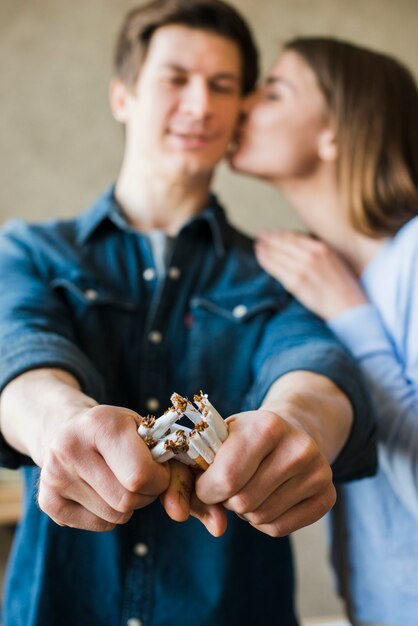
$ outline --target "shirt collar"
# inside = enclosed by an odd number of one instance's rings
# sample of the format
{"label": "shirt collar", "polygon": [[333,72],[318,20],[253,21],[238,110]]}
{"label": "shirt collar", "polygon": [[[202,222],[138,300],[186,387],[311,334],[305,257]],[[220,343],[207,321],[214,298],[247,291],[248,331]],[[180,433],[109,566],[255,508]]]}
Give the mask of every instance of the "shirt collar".
{"label": "shirt collar", "polygon": [[[132,228],[126,220],[116,200],[114,192],[115,188],[113,184],[97,201],[90,209],[79,218],[78,227],[77,241],[81,246],[91,239],[106,222],[112,227],[130,232],[139,233]],[[206,223],[209,227],[212,237],[216,255],[221,257],[225,255],[228,239],[229,227],[224,210],[218,201],[216,195],[210,194],[207,207],[201,213],[194,217],[185,224],[182,229],[183,230],[189,227],[193,224]]]}

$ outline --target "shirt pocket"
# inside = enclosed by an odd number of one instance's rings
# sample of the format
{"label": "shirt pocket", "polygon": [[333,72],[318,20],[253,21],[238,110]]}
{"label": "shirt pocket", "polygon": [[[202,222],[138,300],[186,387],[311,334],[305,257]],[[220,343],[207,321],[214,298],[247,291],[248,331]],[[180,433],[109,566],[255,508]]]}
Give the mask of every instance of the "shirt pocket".
{"label": "shirt pocket", "polygon": [[104,286],[97,281],[97,279],[82,275],[73,275],[70,277],[58,277],[53,279],[50,284],[51,288],[61,295],[69,306],[75,309],[75,313],[80,313],[98,308],[109,307],[117,310],[129,312],[137,310],[137,304],[125,294],[119,293]]}
{"label": "shirt pocket", "polygon": [[203,389],[208,394],[225,417],[238,411],[246,394],[254,379],[253,359],[261,338],[266,323],[282,306],[280,297],[274,297],[241,291],[233,294],[205,297],[195,297],[190,300],[191,321],[188,349],[190,368],[190,379],[195,389]]}
{"label": "shirt pocket", "polygon": [[139,305],[127,294],[108,287],[93,277],[82,274],[72,274],[55,278],[51,281],[50,286],[64,305],[70,312],[75,340],[80,348],[102,372],[108,381],[126,370],[125,362],[127,358],[132,356],[132,348],[140,342],[139,311]]}

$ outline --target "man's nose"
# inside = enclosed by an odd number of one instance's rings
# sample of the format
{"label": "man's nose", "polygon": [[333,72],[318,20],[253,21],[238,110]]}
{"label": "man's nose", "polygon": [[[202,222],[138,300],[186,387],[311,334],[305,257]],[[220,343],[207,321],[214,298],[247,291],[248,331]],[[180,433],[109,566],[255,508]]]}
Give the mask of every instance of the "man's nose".
{"label": "man's nose", "polygon": [[182,112],[186,113],[195,119],[201,120],[207,117],[210,112],[210,90],[208,85],[202,80],[196,79],[189,82],[183,91],[181,101],[181,108]]}

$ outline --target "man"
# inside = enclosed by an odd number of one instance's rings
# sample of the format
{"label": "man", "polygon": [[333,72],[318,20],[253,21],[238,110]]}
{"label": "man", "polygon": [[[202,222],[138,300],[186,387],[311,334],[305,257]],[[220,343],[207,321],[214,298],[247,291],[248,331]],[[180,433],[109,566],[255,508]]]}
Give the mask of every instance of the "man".
{"label": "man", "polygon": [[[218,0],[157,0],[129,13],[118,41],[110,100],[115,118],[125,126],[126,145],[122,167],[115,186],[87,213],[76,220],[32,226],[14,222],[3,231],[0,242],[1,302],[0,309],[1,387],[0,418],[3,463],[13,468],[25,463],[26,492],[24,517],[18,532],[7,581],[4,626],[139,625],[225,626],[277,623],[295,625],[289,532],[318,519],[333,505],[335,497],[330,462],[337,480],[368,475],[374,470],[373,430],[367,398],[354,366],[325,328],[255,265],[250,241],[229,226],[220,206],[209,191],[214,168],[226,152],[239,119],[242,97],[253,89],[257,74],[257,55],[247,26],[233,9]],[[190,469],[177,463],[156,464],[136,431],[141,415],[164,412],[173,391],[190,396],[202,388],[229,422],[229,435],[211,467],[196,479]]]}

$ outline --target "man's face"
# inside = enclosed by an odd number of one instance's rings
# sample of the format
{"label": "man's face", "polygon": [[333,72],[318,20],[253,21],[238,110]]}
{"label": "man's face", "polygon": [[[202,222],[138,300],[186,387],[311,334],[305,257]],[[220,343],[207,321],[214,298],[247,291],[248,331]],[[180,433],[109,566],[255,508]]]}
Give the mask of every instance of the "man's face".
{"label": "man's face", "polygon": [[178,25],[170,25],[157,30],[151,40],[147,55],[133,90],[126,92],[122,109],[117,117],[126,124],[126,156],[139,165],[145,163],[151,171],[170,178],[198,177],[208,177],[217,163],[223,158],[235,130],[241,107],[241,81],[242,64],[239,49],[235,43],[223,37],[201,30]]}

